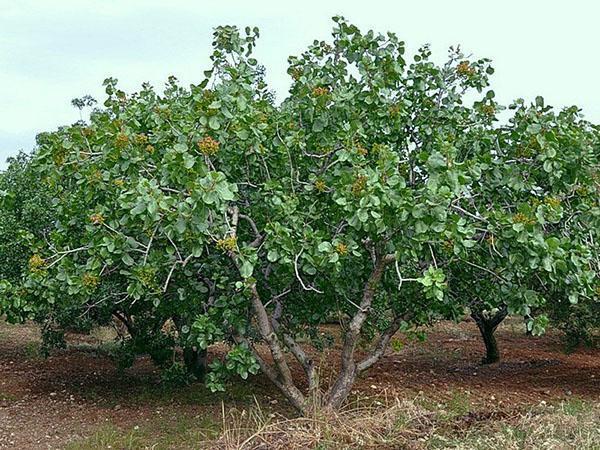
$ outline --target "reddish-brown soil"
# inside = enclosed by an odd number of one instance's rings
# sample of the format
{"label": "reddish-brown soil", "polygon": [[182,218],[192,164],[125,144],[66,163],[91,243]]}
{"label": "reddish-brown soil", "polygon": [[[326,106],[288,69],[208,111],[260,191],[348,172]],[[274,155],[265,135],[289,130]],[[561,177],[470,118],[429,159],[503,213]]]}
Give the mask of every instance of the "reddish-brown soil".
{"label": "reddish-brown soil", "polygon": [[[92,346],[100,341],[91,337],[77,336],[70,340],[89,347],[59,351],[45,360],[36,353],[39,337],[36,327],[0,324],[0,448],[36,449],[45,448],[61,448],[68,442],[88,436],[104,424],[114,424],[125,429],[157,420],[175,421],[185,417],[201,422],[208,417],[220,417],[222,401],[226,408],[251,404],[255,396],[271,408],[286,409],[285,403],[263,377],[257,377],[254,383],[241,385],[222,395],[212,396],[200,385],[183,388],[170,388],[160,384],[158,374],[149,362],[143,359],[124,372],[119,372],[109,358],[94,351]],[[416,396],[441,401],[460,395],[486,410],[501,412],[544,401],[551,402],[575,396],[596,401],[600,400],[600,351],[584,349],[566,355],[558,336],[529,337],[523,334],[521,323],[509,322],[501,326],[497,334],[504,362],[484,367],[478,364],[481,357],[481,345],[475,324],[467,322],[459,325],[447,324],[439,325],[429,333],[425,342],[410,340],[403,336],[396,336],[404,345],[400,351],[389,350],[381,362],[357,383],[354,396],[397,395],[412,398]],[[335,355],[329,354],[322,359],[323,367],[327,366]]]}
{"label": "reddish-brown soil", "polygon": [[451,396],[458,392],[470,394],[471,401],[478,403],[520,405],[567,398],[576,396],[592,400],[600,400],[600,350],[580,349],[567,355],[559,336],[552,333],[538,338],[523,334],[521,323],[509,322],[497,330],[497,338],[502,354],[502,362],[485,366],[479,364],[483,354],[483,345],[474,323],[467,322],[458,326],[451,324],[438,325],[434,333],[429,334],[424,343],[413,342],[398,353],[390,352],[359,386],[365,389],[371,380],[379,389],[387,388],[400,395],[423,392],[428,395],[435,391],[439,397]]}

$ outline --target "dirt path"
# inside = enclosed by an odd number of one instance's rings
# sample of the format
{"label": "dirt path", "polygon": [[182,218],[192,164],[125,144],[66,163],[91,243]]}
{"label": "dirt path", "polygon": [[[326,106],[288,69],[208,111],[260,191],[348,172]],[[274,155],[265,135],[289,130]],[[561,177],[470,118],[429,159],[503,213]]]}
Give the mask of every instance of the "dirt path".
{"label": "dirt path", "polygon": [[[207,426],[207,420],[218,420],[222,400],[227,407],[252,403],[254,395],[268,404],[270,400],[286,408],[262,378],[250,388],[246,384],[221,396],[211,396],[199,385],[173,389],[166,388],[158,383],[158,375],[149,362],[143,359],[124,373],[119,373],[109,359],[91,351],[71,350],[61,351],[46,360],[38,356],[39,334],[34,326],[12,326],[0,323],[0,448],[36,449],[47,448],[63,448],[68,442],[88,436],[105,424],[114,424],[122,428],[130,428],[160,420],[167,423],[184,419],[197,421],[199,426]],[[564,354],[558,337],[550,335],[538,338],[526,337],[514,323],[505,325],[497,332],[503,354],[503,363],[485,367],[478,365],[481,355],[481,344],[475,327],[471,322],[458,325],[439,325],[423,343],[398,337],[404,344],[400,352],[389,351],[385,358],[357,384],[355,394],[361,396],[383,395],[422,396],[433,399],[450,399],[460,395],[472,404],[499,409],[505,409],[575,397],[600,401],[600,352],[583,349],[569,355]],[[92,337],[76,337],[81,343],[98,344]]]}

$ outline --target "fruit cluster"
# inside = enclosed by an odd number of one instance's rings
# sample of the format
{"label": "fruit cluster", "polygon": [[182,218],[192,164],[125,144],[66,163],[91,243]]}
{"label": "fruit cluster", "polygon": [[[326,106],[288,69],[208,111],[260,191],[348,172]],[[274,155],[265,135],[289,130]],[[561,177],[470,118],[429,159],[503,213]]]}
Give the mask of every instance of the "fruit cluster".
{"label": "fruit cluster", "polygon": [[469,77],[475,74],[475,69],[466,61],[462,61],[464,62],[459,63],[457,67],[457,72],[459,75]]}
{"label": "fruit cluster", "polygon": [[129,143],[129,139],[127,135],[125,133],[121,132],[122,133],[118,133],[116,139],[115,143],[118,148],[124,148]]}
{"label": "fruit cluster", "polygon": [[360,195],[366,187],[367,181],[367,177],[363,175],[358,175],[352,185],[351,192],[356,196]]}
{"label": "fruit cluster", "polygon": [[218,249],[224,252],[231,252],[235,250],[237,246],[237,237],[232,235],[218,240],[216,245]]}
{"label": "fruit cluster", "polygon": [[325,87],[315,87],[312,92],[313,97],[319,97],[324,96],[329,94],[329,89]]}
{"label": "fruit cluster", "polygon": [[35,254],[30,257],[29,262],[29,267],[32,272],[40,272],[43,268],[45,264],[45,262],[43,258],[37,254]]}
{"label": "fruit cluster", "polygon": [[90,216],[90,221],[95,225],[103,224],[105,220],[103,215],[100,213],[95,213]]}
{"label": "fruit cluster", "polygon": [[197,145],[199,149],[202,154],[207,156],[211,156],[217,153],[219,149],[219,142],[209,136],[206,136],[199,141]]}

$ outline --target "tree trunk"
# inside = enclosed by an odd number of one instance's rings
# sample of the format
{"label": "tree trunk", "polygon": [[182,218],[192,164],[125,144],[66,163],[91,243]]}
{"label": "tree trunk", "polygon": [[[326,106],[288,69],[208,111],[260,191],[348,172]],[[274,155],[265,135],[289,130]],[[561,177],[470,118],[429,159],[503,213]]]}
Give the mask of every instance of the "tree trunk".
{"label": "tree trunk", "polygon": [[207,350],[198,349],[195,347],[188,347],[183,349],[183,356],[185,365],[188,372],[194,375],[198,381],[203,381],[206,373],[207,367]]}
{"label": "tree trunk", "polygon": [[[188,347],[183,347],[182,345],[184,365],[189,373],[195,376],[198,381],[204,381],[207,370],[207,349],[200,349],[194,346]],[[175,315],[171,318],[181,336],[181,330],[186,323],[180,316]]]}
{"label": "tree trunk", "polygon": [[490,364],[498,362],[500,359],[500,355],[497,343],[494,333],[496,328],[489,325],[489,321],[482,321],[477,323],[482,336],[485,346],[486,354],[482,361],[483,364]]}
{"label": "tree trunk", "polygon": [[473,312],[472,317],[475,321],[479,329],[484,342],[486,353],[485,357],[482,360],[482,364],[491,364],[500,361],[500,353],[496,339],[494,334],[498,326],[507,315],[507,307],[502,307],[493,317],[486,317],[483,312]]}
{"label": "tree trunk", "polygon": [[395,260],[395,255],[391,255],[379,256],[375,262],[375,266],[366,283],[364,288],[361,302],[358,310],[353,317],[345,335],[341,355],[341,368],[337,378],[326,394],[325,403],[326,408],[334,409],[339,409],[348,396],[357,376],[359,373],[359,368],[355,360],[355,348],[364,324],[367,319],[371,309],[371,305],[377,289],[386,267],[390,263]]}
{"label": "tree trunk", "polygon": [[529,314],[528,314],[524,316],[524,318],[525,334],[528,336],[532,336],[532,330],[530,330],[528,326],[529,320],[533,319],[531,318],[533,317]]}

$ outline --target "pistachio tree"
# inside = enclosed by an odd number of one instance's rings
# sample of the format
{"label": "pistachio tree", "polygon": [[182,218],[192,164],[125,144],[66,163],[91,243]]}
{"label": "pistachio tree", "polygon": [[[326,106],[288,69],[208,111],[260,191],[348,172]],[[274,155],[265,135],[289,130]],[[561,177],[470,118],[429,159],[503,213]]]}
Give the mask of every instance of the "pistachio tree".
{"label": "pistachio tree", "polygon": [[[88,120],[43,136],[36,151],[37,174],[52,193],[56,223],[48,238],[31,246],[28,272],[10,294],[57,330],[76,319],[100,325],[116,317],[128,330],[127,341],[135,352],[150,352],[161,366],[171,368],[179,347],[190,370],[201,378],[208,369],[206,383],[213,389],[223,389],[230,374],[245,378],[261,370],[302,414],[312,408],[340,408],[358,376],[378,363],[396,332],[445,318],[460,318],[482,276],[510,278],[502,270],[527,246],[512,248],[491,267],[482,245],[492,233],[481,223],[493,220],[514,194],[491,188],[491,181],[500,184],[505,170],[503,148],[515,148],[516,138],[499,131],[495,121],[497,106],[487,88],[492,69],[488,60],[472,60],[453,48],[443,66],[433,63],[427,45],[407,60],[403,42],[394,34],[364,33],[341,18],[336,18],[331,42],[315,41],[303,54],[289,59],[290,94],[278,105],[265,84],[264,70],[252,56],[259,30],[220,26],[215,32],[211,66],[201,83],[184,88],[171,77],[161,95],[148,84],[132,95],[119,90],[116,79],[105,80],[107,100]],[[340,355],[322,378],[317,356],[326,345],[340,344]],[[216,342],[229,345],[225,356],[206,359],[207,350]],[[515,311],[524,311],[530,296],[515,294]],[[335,320],[339,325],[334,332],[323,334],[321,324]],[[518,280],[529,287],[534,277],[518,274]],[[501,217],[516,232],[512,213]],[[467,94],[478,99],[473,105],[466,102]]]}
{"label": "pistachio tree", "polygon": [[49,203],[51,196],[46,187],[37,178],[37,174],[32,162],[32,157],[21,152],[17,157],[9,158],[7,169],[0,173],[0,314],[5,315],[6,319],[12,322],[19,322],[29,315],[17,298],[8,295],[14,285],[19,283],[22,276],[28,272],[28,262],[32,242],[43,240],[48,234],[52,227],[53,214]]}
{"label": "pistachio tree", "polygon": [[597,261],[598,199],[598,136],[593,126],[582,118],[577,108],[569,108],[557,113],[539,97],[533,105],[527,106],[521,99],[509,107],[514,111],[508,123],[483,136],[478,130],[463,137],[477,143],[482,173],[469,199],[457,206],[479,224],[469,260],[457,261],[452,268],[452,296],[464,300],[481,332],[486,349],[484,363],[498,362],[500,355],[493,332],[508,314],[517,314],[528,318],[527,329],[534,334],[542,334],[548,322],[548,312],[560,310],[575,311],[571,307],[581,300],[591,305],[597,297],[598,271]]}

